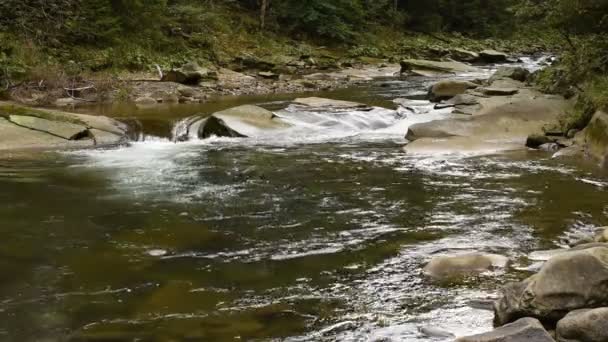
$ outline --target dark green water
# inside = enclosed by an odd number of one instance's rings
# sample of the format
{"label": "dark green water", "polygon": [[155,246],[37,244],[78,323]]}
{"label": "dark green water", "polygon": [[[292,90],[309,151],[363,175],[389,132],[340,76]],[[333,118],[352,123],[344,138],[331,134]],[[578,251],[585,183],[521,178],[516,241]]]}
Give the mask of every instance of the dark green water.
{"label": "dark green water", "polygon": [[[413,158],[402,155],[400,137],[390,133],[324,139],[302,145],[292,140],[262,141],[226,139],[178,144],[154,138],[121,149],[44,153],[40,155],[0,154],[0,341],[427,341],[418,331],[418,326],[436,326],[462,335],[491,329],[492,313],[471,307],[470,301],[491,299],[502,282],[526,276],[527,252],[563,245],[580,234],[590,234],[596,226],[608,225],[608,176],[590,165],[563,164],[542,153],[525,152],[498,156]],[[509,269],[466,284],[444,287],[427,282],[419,272],[432,255],[475,250],[502,253],[514,261]],[[357,97],[364,93],[380,102],[405,89],[405,85],[345,91],[341,97]],[[168,110],[160,121],[169,124],[191,112],[176,114]],[[141,114],[143,122],[152,114]]]}

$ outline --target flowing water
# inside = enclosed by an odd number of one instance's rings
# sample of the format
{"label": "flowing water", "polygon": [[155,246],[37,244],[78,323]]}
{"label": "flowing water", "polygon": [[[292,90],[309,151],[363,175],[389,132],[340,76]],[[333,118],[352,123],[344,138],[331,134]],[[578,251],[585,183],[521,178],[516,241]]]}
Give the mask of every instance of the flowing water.
{"label": "flowing water", "polygon": [[[458,336],[490,330],[493,313],[484,309],[502,283],[527,276],[532,264],[525,256],[533,250],[563,246],[602,225],[608,225],[608,176],[589,165],[564,164],[541,152],[522,152],[490,156],[445,156],[407,157],[401,150],[408,125],[449,115],[447,111],[438,111],[420,97],[433,78],[381,79],[366,86],[319,95],[390,107],[394,98],[405,98],[399,111],[376,109],[370,112],[308,111],[285,103],[294,96],[247,97],[230,99],[203,105],[137,111],[127,107],[99,108],[118,117],[136,117],[143,128],[140,141],[117,149],[0,155],[0,313],[0,341],[428,341],[420,327],[440,328]],[[181,120],[197,112],[208,113],[241,103],[261,103],[292,123],[294,128],[278,135],[239,139],[218,138],[171,143]],[[459,284],[441,285],[430,283],[421,276],[421,269],[432,256],[481,250],[508,255],[513,261],[510,268]],[[465,79],[486,75],[460,75]]]}

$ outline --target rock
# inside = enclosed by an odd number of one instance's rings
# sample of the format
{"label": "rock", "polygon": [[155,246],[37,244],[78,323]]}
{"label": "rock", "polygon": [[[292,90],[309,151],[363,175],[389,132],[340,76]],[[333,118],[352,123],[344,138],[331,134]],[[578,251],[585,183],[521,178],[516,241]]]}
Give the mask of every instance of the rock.
{"label": "rock", "polygon": [[608,169],[608,114],[602,111],[598,111],[594,115],[592,119],[584,130],[583,133],[585,149],[586,152],[595,159],[599,161],[601,166]]}
{"label": "rock", "polygon": [[190,129],[195,128],[199,138],[204,139],[212,136],[233,137],[247,137],[259,135],[270,130],[285,128],[290,126],[271,112],[263,108],[252,105],[243,105],[212,114],[211,116],[194,123],[190,126]]}
{"label": "rock", "polygon": [[422,326],[418,327],[419,332],[424,335],[431,338],[454,338],[455,336],[454,334],[448,331],[432,326]]}
{"label": "rock", "polygon": [[569,313],[557,323],[556,333],[558,342],[603,342],[608,341],[608,307],[603,308],[575,310]]}
{"label": "rock", "polygon": [[584,152],[583,148],[581,146],[577,145],[573,145],[562,149],[553,154],[552,158],[559,158],[564,157],[568,158],[573,157],[583,156]]}
{"label": "rock", "polygon": [[119,135],[105,131],[100,130],[96,129],[90,129],[89,132],[96,146],[107,146],[118,145],[126,143],[128,141],[124,135]]}
{"label": "rock", "polygon": [[594,241],[602,243],[604,243],[608,242],[608,227],[601,227],[603,228],[598,228],[602,231],[597,235],[595,236]]}
{"label": "rock", "polygon": [[511,79],[516,80],[521,82],[525,82],[531,73],[527,69],[520,67],[499,67],[497,71],[493,74],[489,81],[491,83],[496,80],[501,79]]}
{"label": "rock", "polygon": [[94,145],[92,130],[97,130],[99,135],[105,132],[118,136],[122,143],[127,139],[128,128],[125,124],[104,116],[85,115],[45,109],[35,109],[4,102],[0,102],[0,149],[27,149],[34,148],[38,149],[53,148],[76,148],[89,147]]}
{"label": "rock", "polygon": [[462,255],[450,256],[441,256],[433,258],[423,269],[424,275],[438,281],[443,281],[456,279],[468,276],[477,275],[484,272],[490,271],[496,268],[505,268],[508,262],[508,258],[503,256],[494,254],[471,253]]}
{"label": "rock", "polygon": [[575,129],[571,129],[566,133],[566,137],[570,139],[573,139],[580,131],[581,130]]}
{"label": "rock", "polygon": [[570,108],[571,104],[562,98],[538,96],[535,90],[524,89],[514,96],[485,97],[476,97],[480,104],[473,106],[455,106],[458,111],[466,110],[467,117],[452,118],[411,125],[405,137],[411,142],[404,147],[405,152],[412,154],[425,154],[473,153],[484,154],[523,149],[529,135],[541,132],[546,125],[554,122]]}
{"label": "rock", "polygon": [[55,106],[60,107],[73,107],[81,103],[82,103],[82,101],[72,98],[59,98],[54,102]]}
{"label": "rock", "polygon": [[83,147],[92,146],[94,142],[85,140],[73,141],[68,140],[39,131],[32,130],[24,127],[18,126],[1,117],[0,118],[0,150],[36,149],[51,148],[58,148],[74,146],[75,147]]}
{"label": "rock", "polygon": [[53,121],[32,116],[10,115],[8,120],[19,126],[46,133],[68,140],[77,140],[88,136],[87,127],[80,125],[67,122]]}
{"label": "rock", "polygon": [[448,100],[446,103],[456,105],[456,106],[463,105],[468,106],[475,105],[479,104],[479,101],[477,97],[469,94],[459,94]]}
{"label": "rock", "polygon": [[508,96],[516,94],[519,90],[516,88],[508,88],[488,87],[478,89],[485,95],[490,96]]}
{"label": "rock", "polygon": [[463,49],[457,48],[456,49],[452,49],[449,53],[451,58],[454,60],[464,62],[473,62],[479,59],[479,54],[475,52],[470,51]]}
{"label": "rock", "polygon": [[580,250],[574,250],[554,256],[545,263],[539,272],[523,281],[509,284],[502,289],[502,296],[495,304],[495,325],[500,326],[523,317],[532,317],[540,319],[547,324],[555,324],[569,312],[576,309],[601,307],[608,305],[608,292],[606,288],[608,281],[608,247],[593,247]]}
{"label": "rock", "polygon": [[543,326],[537,319],[531,318],[522,318],[514,322],[496,329],[490,332],[471,336],[458,338],[455,342],[554,342],[554,340],[549,333],[545,330]]}
{"label": "rock", "polygon": [[263,60],[257,57],[253,56],[239,56],[234,59],[235,63],[237,63],[240,67],[240,69],[270,70],[277,66],[275,62],[267,60]]}
{"label": "rock", "polygon": [[169,70],[162,78],[161,81],[170,82],[174,82],[184,84],[196,85],[200,82],[205,79],[217,79],[217,73],[211,72],[209,69],[201,67],[195,62],[185,63],[181,68]]}
{"label": "rock", "polygon": [[488,49],[490,50],[484,50],[479,53],[479,57],[476,61],[483,63],[496,63],[507,62],[509,56],[505,53],[494,50]]}
{"label": "rock", "polygon": [[530,148],[537,149],[544,144],[553,143],[555,140],[543,134],[533,134],[529,136],[528,137],[526,141],[526,146]]}
{"label": "rock", "polygon": [[145,106],[158,104],[157,103],[157,100],[151,97],[147,96],[144,96],[136,98],[134,102],[139,105]]}
{"label": "rock", "polygon": [[401,73],[415,72],[422,71],[428,71],[442,73],[453,73],[472,72],[479,71],[479,69],[460,62],[451,61],[449,62],[443,62],[423,60],[408,59],[400,62],[401,66]]}
{"label": "rock", "polygon": [[190,87],[186,86],[181,86],[177,88],[177,92],[178,92],[180,96],[188,98],[194,98],[200,96],[200,92],[195,88]]}
{"label": "rock", "polygon": [[258,75],[259,76],[263,78],[268,79],[278,80],[280,75],[272,72],[267,71],[269,72],[259,72]]}
{"label": "rock", "polygon": [[304,106],[312,108],[335,109],[353,109],[362,110],[371,109],[371,107],[367,105],[355,102],[346,101],[315,97],[309,97],[307,98],[297,98],[291,102],[294,104]]}
{"label": "rock", "polygon": [[437,102],[442,100],[451,98],[457,95],[465,93],[469,89],[473,89],[478,87],[479,85],[471,82],[463,81],[449,81],[441,81],[435,84],[430,88],[429,93],[429,98],[433,101]]}
{"label": "rock", "polygon": [[538,147],[539,150],[547,152],[555,152],[559,150],[561,148],[559,144],[555,143],[545,143],[547,144],[543,144]]}

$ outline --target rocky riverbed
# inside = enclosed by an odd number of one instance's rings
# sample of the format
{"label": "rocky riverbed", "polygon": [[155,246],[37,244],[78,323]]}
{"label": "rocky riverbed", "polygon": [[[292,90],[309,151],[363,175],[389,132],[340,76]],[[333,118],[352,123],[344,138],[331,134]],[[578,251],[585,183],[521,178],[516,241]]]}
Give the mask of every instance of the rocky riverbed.
{"label": "rocky riverbed", "polygon": [[[539,64],[503,65],[500,69],[443,61],[405,60],[397,67],[404,77],[372,78],[368,87],[287,98],[266,98],[220,109],[200,107],[177,116],[169,110],[163,120],[148,118],[142,108],[120,119],[2,105],[2,119],[9,134],[0,134],[0,184],[4,203],[0,219],[8,244],[1,249],[0,273],[6,275],[0,289],[0,337],[23,341],[50,338],[80,341],[144,339],[334,341],[454,341],[603,341],[606,234],[600,227],[608,224],[607,177],[595,158],[584,158],[586,151],[602,151],[597,126],[578,133],[554,132],[552,124],[569,106],[568,100],[539,93],[527,84],[528,72],[520,67],[535,69]],[[98,143],[99,131],[112,134],[108,144]],[[566,157],[567,146],[578,146],[579,156]],[[13,134],[26,131],[21,141]]]}

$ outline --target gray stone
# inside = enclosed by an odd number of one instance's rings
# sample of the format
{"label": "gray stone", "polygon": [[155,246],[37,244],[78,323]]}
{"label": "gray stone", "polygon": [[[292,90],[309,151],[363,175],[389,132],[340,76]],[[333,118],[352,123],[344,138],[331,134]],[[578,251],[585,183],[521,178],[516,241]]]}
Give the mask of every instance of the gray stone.
{"label": "gray stone", "polygon": [[206,79],[212,79],[216,80],[218,78],[217,73],[213,72],[206,68],[200,67],[196,62],[185,63],[181,68],[171,70],[166,73],[161,80],[167,82],[174,82],[184,84],[188,84],[195,85]]}
{"label": "gray stone", "polygon": [[83,137],[87,136],[87,127],[67,122],[53,121],[32,116],[10,115],[8,120],[17,125],[38,131],[44,132],[68,140],[77,140]]}
{"label": "gray stone", "polygon": [[271,112],[263,108],[252,105],[243,105],[215,113],[209,117],[193,123],[190,127],[190,129],[196,128],[199,138],[204,139],[212,136],[235,137],[246,137],[255,136],[266,133],[273,130],[286,128],[290,126]]}
{"label": "gray stone", "polygon": [[478,53],[466,50],[464,49],[457,48],[450,50],[449,54],[451,58],[457,61],[466,62],[473,62],[479,59],[479,55]]}
{"label": "gray stone", "polygon": [[523,281],[509,284],[502,289],[502,296],[495,304],[495,324],[499,326],[513,321],[521,317],[534,317],[540,319],[548,324],[554,324],[570,311],[585,308],[594,308],[608,305],[608,247],[593,247],[580,250],[574,250],[554,256],[545,263],[539,272]]}
{"label": "gray stone", "polygon": [[480,85],[470,82],[466,81],[459,81],[448,80],[444,81],[441,81],[433,85],[429,90],[429,97],[431,101],[439,101],[451,98],[457,95],[464,94],[467,90],[476,88]]}
{"label": "gray stone", "polygon": [[604,342],[608,341],[608,307],[576,310],[569,313],[557,323],[556,333],[558,342]]}
{"label": "gray stone", "polygon": [[479,53],[479,57],[478,60],[479,62],[488,63],[494,63],[507,62],[508,60],[508,56],[506,53],[497,51],[495,50],[487,49],[489,50],[484,50]]}
{"label": "gray stone", "polygon": [[522,318],[512,323],[498,328],[490,332],[471,336],[458,338],[455,342],[554,342],[554,340],[549,333],[545,330],[543,326],[537,319],[531,318]]}
{"label": "gray stone", "polygon": [[420,60],[412,59],[409,59],[401,61],[401,73],[424,71],[428,71],[442,73],[449,73],[472,72],[479,71],[479,69],[463,63],[454,61],[444,62],[436,61]]}
{"label": "gray stone", "polygon": [[511,79],[516,80],[521,82],[525,82],[531,73],[527,69],[520,67],[500,67],[492,76],[489,82],[491,83],[496,80],[501,79]]}

